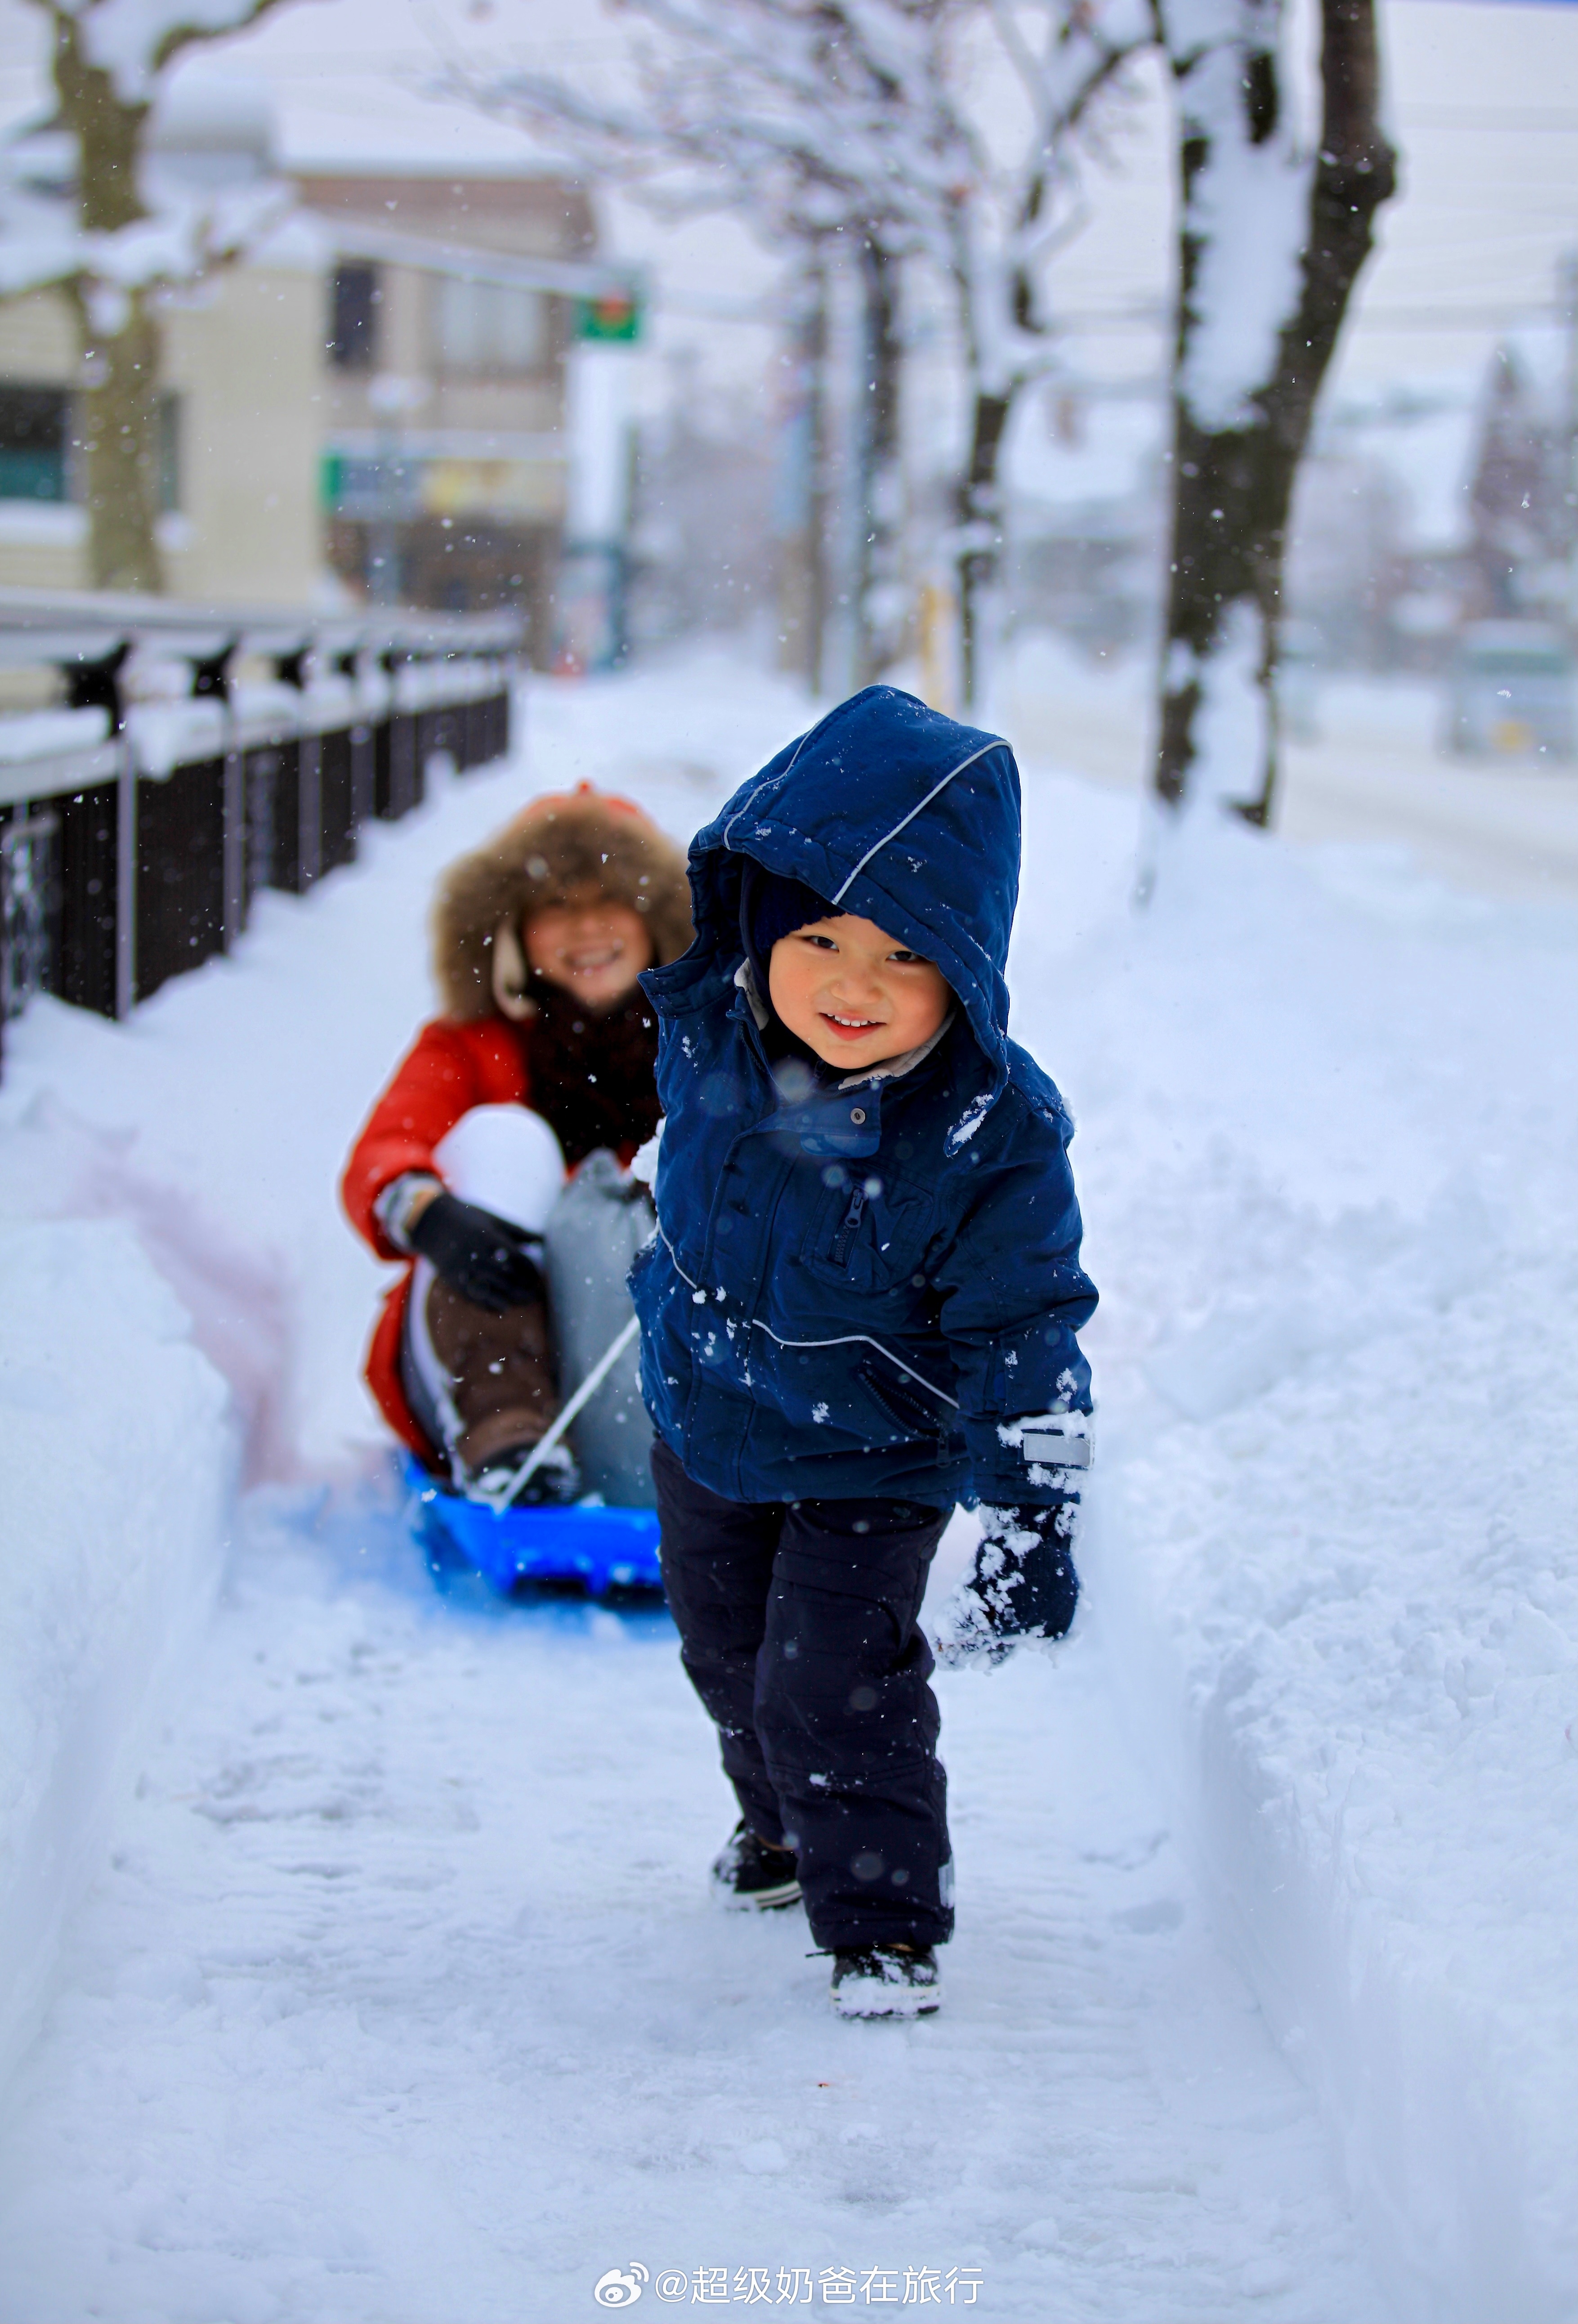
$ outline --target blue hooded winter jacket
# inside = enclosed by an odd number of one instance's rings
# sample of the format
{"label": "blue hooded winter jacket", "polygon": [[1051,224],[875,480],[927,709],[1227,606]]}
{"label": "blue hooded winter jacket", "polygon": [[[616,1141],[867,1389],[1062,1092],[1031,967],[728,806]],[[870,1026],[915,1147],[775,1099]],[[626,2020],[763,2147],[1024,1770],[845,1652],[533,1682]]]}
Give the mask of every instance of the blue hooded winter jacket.
{"label": "blue hooded winter jacket", "polygon": [[[642,1389],[656,1428],[694,1479],[738,1502],[890,1496],[934,1502],[1057,1503],[1076,1481],[1056,1452],[1059,1416],[1089,1412],[1089,1378],[1074,1334],[1095,1306],[1095,1290],[1078,1265],[1081,1222],[1066,1150],[1072,1126],[1057,1088],[1009,1038],[1004,967],[1018,888],[1021,817],[1017,766],[1005,742],[944,717],[903,691],[874,686],[841,705],[740,789],[688,852],[697,937],[686,956],[641,978],[660,1019],[658,1086],[665,1120],[655,1190],[660,1228],[630,1277],[642,1328]],[[771,1065],[739,927],[743,859],[791,877],[937,962],[960,1005],[944,1038],[907,1074],[814,1074],[797,1057]]]}

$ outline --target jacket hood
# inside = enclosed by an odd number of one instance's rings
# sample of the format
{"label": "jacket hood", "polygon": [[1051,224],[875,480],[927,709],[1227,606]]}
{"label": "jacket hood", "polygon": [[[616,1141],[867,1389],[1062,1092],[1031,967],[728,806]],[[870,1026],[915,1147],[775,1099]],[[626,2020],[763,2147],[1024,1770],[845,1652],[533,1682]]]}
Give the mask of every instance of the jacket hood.
{"label": "jacket hood", "polygon": [[636,909],[649,923],[656,965],[672,962],[686,951],[692,936],[684,862],[679,850],[638,807],[585,783],[572,793],[546,795],[533,801],[480,847],[450,865],[440,879],[432,914],[433,968],[444,1013],[458,1021],[531,1014],[518,931],[537,911],[590,892]]}
{"label": "jacket hood", "polygon": [[936,962],[955,993],[991,1069],[991,1085],[962,1133],[967,1138],[1000,1093],[1010,1074],[1006,960],[1018,893],[1020,849],[1020,783],[1012,751],[1001,738],[952,720],[900,689],[876,685],[853,696],[769,762],[690,843],[689,872],[698,938],[704,951],[740,954],[740,896],[744,858],[802,882],[842,911],[867,918]]}

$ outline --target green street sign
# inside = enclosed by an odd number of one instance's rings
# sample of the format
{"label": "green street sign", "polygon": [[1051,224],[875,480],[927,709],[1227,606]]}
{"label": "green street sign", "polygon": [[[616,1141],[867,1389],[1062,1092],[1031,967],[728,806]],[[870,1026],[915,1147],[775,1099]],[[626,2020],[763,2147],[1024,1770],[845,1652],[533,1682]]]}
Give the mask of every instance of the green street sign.
{"label": "green street sign", "polygon": [[641,316],[640,301],[633,290],[613,290],[593,298],[583,298],[577,300],[576,337],[580,342],[630,343],[637,341],[641,336]]}

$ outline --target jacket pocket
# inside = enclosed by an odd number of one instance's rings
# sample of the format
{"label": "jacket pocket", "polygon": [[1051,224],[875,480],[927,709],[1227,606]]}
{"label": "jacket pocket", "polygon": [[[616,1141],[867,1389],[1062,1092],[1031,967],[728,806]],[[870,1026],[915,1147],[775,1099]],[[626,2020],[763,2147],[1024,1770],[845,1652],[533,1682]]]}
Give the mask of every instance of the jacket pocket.
{"label": "jacket pocket", "polygon": [[874,1360],[863,1359],[857,1366],[857,1374],[882,1408],[906,1434],[906,1440],[932,1444],[938,1466],[946,1464],[949,1457],[950,1431],[946,1414],[920,1391],[900,1378],[884,1371]]}

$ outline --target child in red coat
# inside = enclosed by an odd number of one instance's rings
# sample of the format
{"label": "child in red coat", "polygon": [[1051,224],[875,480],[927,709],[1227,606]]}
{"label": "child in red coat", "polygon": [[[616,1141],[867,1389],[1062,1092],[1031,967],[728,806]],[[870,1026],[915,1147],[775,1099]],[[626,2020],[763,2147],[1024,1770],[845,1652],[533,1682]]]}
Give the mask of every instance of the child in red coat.
{"label": "child in red coat", "polygon": [[[636,807],[582,785],[574,794],[539,798],[479,850],[451,866],[440,881],[433,918],[434,968],[445,1014],[425,1026],[373,1110],[350,1154],[340,1189],[349,1218],[380,1258],[411,1261],[384,1304],[368,1355],[367,1384],[392,1428],[438,1474],[467,1490],[513,1467],[548,1429],[568,1387],[563,1342],[576,1319],[549,1313],[544,1231],[572,1206],[564,1184],[572,1171],[579,1201],[609,1210],[630,1192],[622,1167],[657,1126],[655,1019],[635,981],[643,969],[678,958],[692,937],[684,856]],[[568,1455],[545,1462],[533,1481],[540,1493],[571,1494],[580,1481]],[[642,1443],[631,1444],[623,1467],[641,1475],[647,1432],[633,1392],[626,1398]],[[623,1260],[610,1276],[623,1302]]]}

